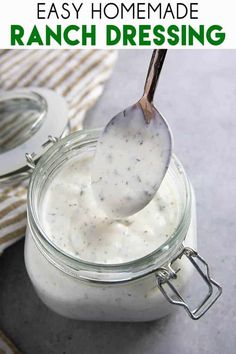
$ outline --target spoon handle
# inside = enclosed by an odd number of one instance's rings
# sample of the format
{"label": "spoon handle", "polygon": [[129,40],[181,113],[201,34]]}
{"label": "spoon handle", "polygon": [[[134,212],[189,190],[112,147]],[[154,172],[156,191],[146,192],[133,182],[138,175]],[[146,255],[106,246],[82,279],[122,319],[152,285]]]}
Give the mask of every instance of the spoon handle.
{"label": "spoon handle", "polygon": [[157,50],[153,50],[153,52],[149,67],[145,84],[143,97],[145,97],[148,101],[148,102],[152,103],[153,101],[155,91],[162,68],[165,58],[167,51],[167,49],[161,49]]}

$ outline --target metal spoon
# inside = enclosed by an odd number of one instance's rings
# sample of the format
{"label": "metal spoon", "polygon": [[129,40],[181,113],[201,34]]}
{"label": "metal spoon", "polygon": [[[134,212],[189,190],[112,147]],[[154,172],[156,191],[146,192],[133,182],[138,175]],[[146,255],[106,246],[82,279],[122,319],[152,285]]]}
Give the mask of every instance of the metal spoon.
{"label": "metal spoon", "polygon": [[103,131],[98,141],[92,168],[91,180],[93,192],[96,200],[98,204],[108,216],[115,218],[125,217],[134,214],[143,208],[151,201],[161,184],[169,165],[172,151],[172,141],[170,129],[162,116],[154,106],[153,101],[156,86],[159,78],[166,54],[167,50],[154,50],[150,63],[142,98],[136,103],[111,119]]}

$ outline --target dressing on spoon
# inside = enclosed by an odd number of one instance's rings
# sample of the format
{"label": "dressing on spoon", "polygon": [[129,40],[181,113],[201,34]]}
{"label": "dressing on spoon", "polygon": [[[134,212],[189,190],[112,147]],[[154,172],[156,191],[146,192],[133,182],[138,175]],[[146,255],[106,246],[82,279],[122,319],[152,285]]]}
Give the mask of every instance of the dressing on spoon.
{"label": "dressing on spoon", "polygon": [[111,119],[103,131],[98,141],[92,168],[91,180],[93,192],[99,207],[109,216],[115,218],[121,218],[134,214],[145,207],[153,198],[157,191],[163,179],[168,168],[171,156],[172,144],[171,134],[167,124],[162,116],[153,105],[153,98],[155,90],[166,54],[166,50],[154,50],[150,64],[145,85],[143,97],[136,103]]}

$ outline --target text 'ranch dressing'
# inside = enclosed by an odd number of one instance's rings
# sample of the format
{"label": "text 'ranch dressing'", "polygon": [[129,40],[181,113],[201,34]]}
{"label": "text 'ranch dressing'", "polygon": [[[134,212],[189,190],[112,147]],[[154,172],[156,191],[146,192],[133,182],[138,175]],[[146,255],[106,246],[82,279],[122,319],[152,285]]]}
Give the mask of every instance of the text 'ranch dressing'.
{"label": "text 'ranch dressing'", "polygon": [[143,209],[138,213],[126,218],[118,219],[113,219],[107,216],[103,211],[99,209],[93,195],[91,183],[91,169],[93,158],[93,153],[87,151],[87,153],[74,158],[66,163],[58,172],[50,182],[41,200],[41,221],[45,232],[54,244],[65,252],[86,261],[105,264],[116,264],[131,261],[142,257],[150,253],[163,244],[174,231],[177,225],[179,218],[177,204],[177,196],[169,183],[164,179],[163,183],[152,201]]}

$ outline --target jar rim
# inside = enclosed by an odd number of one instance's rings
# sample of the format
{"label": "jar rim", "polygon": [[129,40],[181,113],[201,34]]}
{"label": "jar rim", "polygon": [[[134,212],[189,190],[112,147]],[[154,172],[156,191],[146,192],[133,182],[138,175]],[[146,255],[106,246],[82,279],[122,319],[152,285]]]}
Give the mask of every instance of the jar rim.
{"label": "jar rim", "polygon": [[35,197],[36,199],[35,189],[44,169],[52,158],[61,154],[63,149],[71,149],[71,144],[75,143],[78,144],[77,148],[86,144],[96,143],[98,137],[101,131],[100,127],[99,129],[81,130],[73,133],[56,142],[53,146],[48,149],[38,162],[31,176],[28,192],[27,206],[28,216],[28,225],[32,232],[33,237],[41,251],[48,260],[63,271],[73,276],[82,278],[88,280],[103,282],[118,282],[131,280],[150,273],[159,267],[165,264],[165,262],[173,257],[185,238],[190,224],[191,206],[191,187],[187,176],[182,165],[176,156],[172,154],[172,162],[177,169],[182,178],[184,187],[185,197],[185,201],[182,214],[177,226],[172,235],[160,246],[152,252],[140,258],[122,263],[110,264],[94,263],[80,259],[65,252],[55,244],[47,236],[40,224],[36,208]]}

